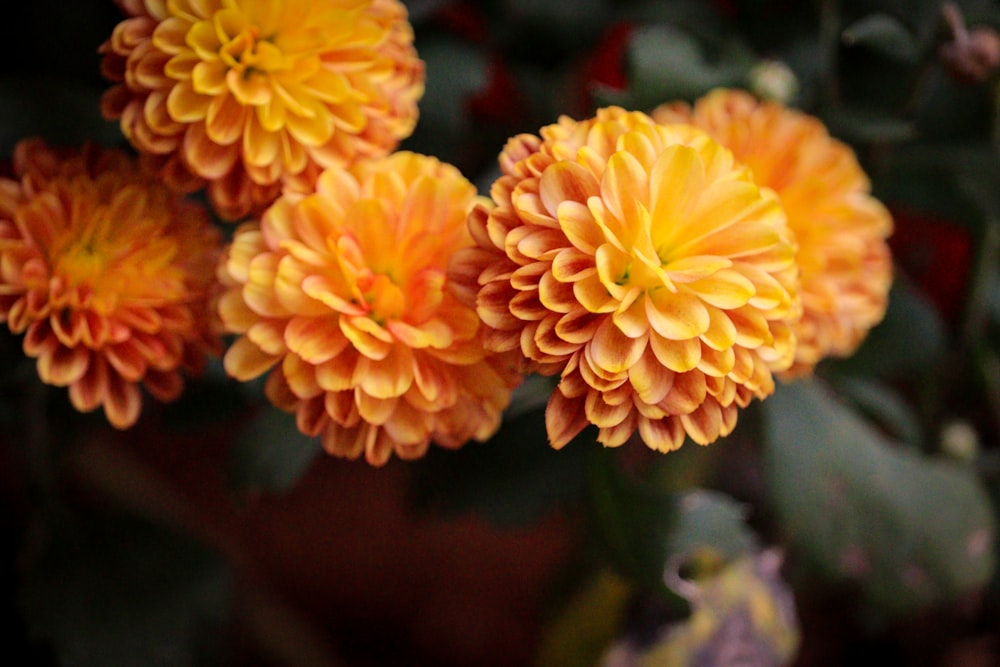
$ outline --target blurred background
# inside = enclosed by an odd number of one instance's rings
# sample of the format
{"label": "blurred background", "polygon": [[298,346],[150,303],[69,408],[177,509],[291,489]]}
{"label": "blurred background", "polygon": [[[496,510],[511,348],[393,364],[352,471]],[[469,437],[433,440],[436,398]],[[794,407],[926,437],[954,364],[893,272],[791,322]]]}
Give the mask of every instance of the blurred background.
{"label": "blurred background", "polygon": [[[508,137],[612,103],[644,111],[669,100],[693,100],[718,86],[741,87],[820,117],[834,136],[853,146],[879,197],[893,211],[896,278],[886,319],[851,359],[822,363],[814,379],[788,386],[744,413],[734,435],[714,444],[657,456],[635,441],[618,450],[602,450],[589,431],[558,453],[547,448],[542,411],[552,384],[533,377],[518,391],[500,432],[491,441],[380,468],[331,458],[295,430],[294,420],[268,407],[259,384],[239,385],[215,364],[172,405],[146,403],[138,425],[124,433],[112,430],[100,414],[78,415],[63,391],[42,385],[18,338],[0,329],[0,586],[6,651],[28,665],[694,665],[763,664],[1000,665],[1000,596],[995,573],[997,493],[1000,489],[1000,96],[1000,2],[919,0],[415,0],[407,3],[428,78],[417,131],[401,146],[454,163],[485,193],[498,174],[496,157]],[[0,24],[0,158],[6,161],[19,138],[41,136],[53,144],[126,146],[116,124],[100,119],[99,47],[122,16],[111,0],[35,1],[6,4]]]}

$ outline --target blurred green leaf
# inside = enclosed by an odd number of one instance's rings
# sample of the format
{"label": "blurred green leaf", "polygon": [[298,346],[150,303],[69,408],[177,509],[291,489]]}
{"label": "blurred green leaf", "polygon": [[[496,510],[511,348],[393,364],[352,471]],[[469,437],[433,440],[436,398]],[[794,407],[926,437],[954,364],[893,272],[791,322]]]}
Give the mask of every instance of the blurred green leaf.
{"label": "blurred green leaf", "polygon": [[57,526],[44,552],[32,563],[23,578],[20,601],[32,640],[49,645],[62,665],[103,667],[107,665],[146,667],[150,665],[178,666],[218,664],[220,631],[227,615],[230,588],[229,573],[221,557],[199,544],[156,526],[126,517],[110,516],[80,519]]}
{"label": "blurred green leaf", "polygon": [[915,62],[919,56],[918,44],[913,34],[897,19],[887,14],[876,12],[854,22],[843,31],[842,38],[847,46],[861,46],[869,48],[888,58],[907,63]]}
{"label": "blurred green leaf", "polygon": [[782,387],[764,404],[767,436],[764,460],[765,478],[784,534],[813,567],[828,578],[858,583],[866,600],[877,610],[890,615],[910,612],[953,598],[986,583],[993,572],[995,519],[990,503],[972,470],[946,461],[925,458],[894,446],[816,382],[804,381]]}
{"label": "blurred green leaf", "polygon": [[624,625],[633,592],[628,582],[612,571],[602,570],[585,582],[583,586],[567,599],[560,612],[545,630],[541,645],[534,661],[538,667],[591,667],[599,663],[600,658]]}
{"label": "blurred green leaf", "polygon": [[553,450],[547,440],[543,409],[530,409],[506,416],[500,430],[486,443],[471,442],[455,452],[432,446],[424,458],[413,463],[412,499],[418,507],[454,514],[471,511],[477,512],[497,525],[518,525],[527,523],[560,506],[579,499],[586,485],[586,465],[589,449],[594,446],[593,435],[588,429],[561,450]]}
{"label": "blurred green leaf", "polygon": [[417,43],[417,47],[426,69],[425,91],[419,103],[420,117],[414,132],[403,144],[405,149],[435,156],[442,160],[451,162],[456,160],[456,139],[466,130],[469,120],[467,104],[470,96],[488,83],[486,56],[483,51],[457,39],[438,36],[433,36]]}
{"label": "blurred green leaf", "polygon": [[628,47],[629,83],[632,104],[635,108],[648,109],[661,103],[681,99],[691,100],[718,86],[734,86],[743,80],[756,59],[752,52],[737,39],[731,39],[713,48],[711,60],[695,36],[676,27],[664,24],[645,26],[636,30]]}
{"label": "blurred green leaf", "polygon": [[610,455],[595,457],[592,467],[591,499],[600,536],[608,549],[611,558],[624,573],[646,588],[666,591],[663,582],[664,568],[669,558],[703,549],[713,550],[723,557],[735,557],[755,547],[756,538],[745,522],[746,508],[728,496],[718,492],[700,489],[679,493],[664,491],[654,486],[626,478]]}
{"label": "blurred green leaf", "polygon": [[607,0],[576,0],[571,3],[561,0],[501,0],[501,15],[512,18],[515,23],[529,25],[545,31],[554,39],[574,37],[577,45],[605,26],[608,6]]}
{"label": "blurred green leaf", "polygon": [[823,119],[829,127],[831,134],[851,144],[890,144],[910,141],[916,137],[916,128],[912,122],[876,109],[844,107],[838,107],[824,112]]}
{"label": "blurred green leaf", "polygon": [[939,314],[927,300],[905,281],[897,278],[889,294],[889,303],[884,320],[870,332],[862,345],[853,356],[847,359],[827,362],[845,372],[860,375],[872,375],[887,378],[904,376],[912,372],[924,372],[934,367],[941,358],[946,348],[946,337],[945,328]]}
{"label": "blurred green leaf", "polygon": [[885,382],[874,378],[854,376],[835,376],[830,379],[836,388],[862,412],[884,429],[894,438],[910,445],[919,445],[923,440],[922,428],[919,418],[911,407],[894,388]]}
{"label": "blurred green leaf", "polygon": [[239,434],[229,452],[227,474],[230,485],[238,491],[259,491],[273,493],[286,491],[294,486],[322,450],[319,439],[306,436],[300,432],[296,425],[295,416],[273,408],[265,408],[261,413],[251,420]]}

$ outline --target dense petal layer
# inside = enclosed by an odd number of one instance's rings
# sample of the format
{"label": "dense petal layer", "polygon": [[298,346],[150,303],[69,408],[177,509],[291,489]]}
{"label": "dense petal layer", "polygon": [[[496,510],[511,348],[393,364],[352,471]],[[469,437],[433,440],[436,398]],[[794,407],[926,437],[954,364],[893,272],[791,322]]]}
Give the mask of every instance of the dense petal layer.
{"label": "dense petal layer", "polygon": [[0,323],[5,322],[14,333],[24,333],[23,351],[36,360],[39,376],[45,383],[68,387],[71,401],[78,410],[89,411],[101,406],[113,426],[126,429],[138,419],[141,409],[141,386],[163,401],[175,398],[183,388],[182,371],[198,372],[206,354],[219,349],[209,305],[221,240],[203,209],[176,197],[154,177],[137,168],[124,153],[87,146],[80,151],[56,151],[38,140],[24,140],[14,149],[15,180],[0,180]]}
{"label": "dense petal layer", "polygon": [[886,240],[892,229],[892,219],[883,205],[870,195],[870,184],[849,147],[831,137],[818,119],[771,102],[760,102],[743,91],[719,89],[698,100],[693,107],[683,104],[664,105],[652,112],[655,119],[664,123],[686,122],[699,127],[732,151],[736,159],[750,167],[758,184],[776,192],[799,246],[797,261],[801,270],[803,314],[797,329],[798,343],[794,365],[784,376],[807,374],[823,357],[851,355],[871,328],[884,317],[892,274],[892,264]]}
{"label": "dense petal layer", "polygon": [[468,220],[476,251],[466,253],[456,292],[473,304],[489,330],[486,339],[492,350],[520,350],[528,370],[563,376],[545,411],[551,445],[561,448],[589,423],[599,427],[598,440],[607,446],[621,445],[637,430],[648,446],[661,452],[678,448],[686,436],[703,445],[731,432],[739,408],[774,391],[770,373],[788,368],[795,351],[793,328],[801,310],[794,240],[775,196],[757,186],[747,169],[708,135],[688,125],[664,125],[643,114],[610,107],[584,122],[564,118],[540,131],[539,136],[523,135],[510,140],[499,158],[502,174],[491,189],[493,204],[478,207]]}
{"label": "dense petal layer", "polygon": [[219,313],[227,330],[240,335],[226,354],[226,370],[237,379],[248,379],[270,370],[268,395],[277,406],[296,413],[300,430],[309,435],[319,435],[329,453],[382,466],[392,454],[408,459],[423,455],[432,441],[451,449],[492,436],[519,376],[509,356],[490,353],[483,346],[484,330],[472,306],[462,303],[450,289],[449,262],[472,246],[465,220],[477,199],[474,187],[453,167],[423,155],[399,152],[387,157],[360,161],[347,169],[332,167],[320,175],[313,194],[283,196],[266,211],[260,222],[240,226],[219,269],[226,291],[219,300]]}
{"label": "dense petal layer", "polygon": [[105,117],[118,120],[125,135],[139,151],[154,155],[165,179],[175,187],[188,188],[208,182],[210,202],[222,216],[235,219],[263,210],[284,187],[306,191],[323,168],[389,152],[414,129],[424,80],[423,64],[416,55],[405,6],[397,0],[355,0],[264,2],[238,1],[189,3],[131,2],[124,6],[129,15],[101,47],[103,72],[114,84],[101,101]]}

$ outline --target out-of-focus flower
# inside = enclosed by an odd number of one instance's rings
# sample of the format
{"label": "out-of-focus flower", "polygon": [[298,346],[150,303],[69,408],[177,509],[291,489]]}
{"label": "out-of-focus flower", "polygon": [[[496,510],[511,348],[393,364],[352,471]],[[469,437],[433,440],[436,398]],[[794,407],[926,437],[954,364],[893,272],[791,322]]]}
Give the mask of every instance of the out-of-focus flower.
{"label": "out-of-focus flower", "polygon": [[783,104],[788,104],[794,101],[799,92],[799,82],[793,70],[781,60],[765,59],[753,66],[748,73],[747,78],[749,89],[761,98],[771,100]]}
{"label": "out-of-focus flower", "polygon": [[939,436],[941,451],[954,459],[965,462],[974,461],[980,450],[980,439],[976,428],[966,420],[956,419],[943,424]]}
{"label": "out-of-focus flower", "polygon": [[980,84],[995,75],[1000,65],[1000,35],[990,26],[978,26],[969,31],[961,10],[957,4],[949,2],[943,5],[941,13],[951,32],[951,39],[942,44],[938,50],[939,60],[949,74],[957,81],[968,84]]}
{"label": "out-of-focus flower", "polygon": [[808,374],[823,357],[851,355],[872,327],[883,319],[892,278],[892,260],[886,240],[892,230],[892,218],[884,206],[870,195],[870,182],[848,146],[832,138],[818,119],[773,102],[761,102],[744,91],[719,89],[698,100],[693,108],[681,103],[661,106],[652,113],[658,122],[689,122],[702,129],[733,152],[737,160],[749,166],[758,185],[776,191],[799,246],[797,260],[801,269],[803,314],[799,327],[795,364],[787,375]]}
{"label": "out-of-focus flower", "polygon": [[600,428],[599,440],[607,446],[621,446],[637,429],[647,446],[663,452],[678,448],[686,435],[705,445],[733,430],[738,408],[773,391],[772,370],[787,368],[794,355],[793,325],[800,309],[794,241],[775,197],[757,187],[746,168],[735,164],[731,153],[693,126],[662,126],[644,114],[609,106],[581,123],[565,117],[534,135],[512,137],[499,157],[503,174],[491,187],[495,207],[480,203],[469,218],[476,247],[458,254],[460,297],[474,304],[489,329],[488,346],[499,351],[519,350],[529,360],[528,369],[562,376],[545,413],[551,445],[561,448],[590,422]]}
{"label": "out-of-focus flower", "polygon": [[82,412],[102,406],[110,424],[123,430],[137,421],[141,408],[141,386],[161,401],[176,398],[183,389],[182,370],[200,371],[205,354],[219,349],[209,302],[222,239],[201,207],[181,199],[150,175],[144,175],[124,153],[87,146],[80,152],[56,151],[37,139],[19,142],[14,153],[15,179],[0,179],[0,319],[16,334],[24,333],[23,352],[36,360],[38,373],[44,383],[68,387],[72,405]]}
{"label": "out-of-focus flower", "polygon": [[353,0],[266,2],[247,0],[195,2],[188,0],[119,0],[128,15],[102,47],[104,75],[116,84],[103,95],[102,110],[107,119],[118,119],[127,138],[161,168],[164,178],[174,187],[188,191],[207,183],[210,200],[221,216],[234,219],[260,210],[276,198],[283,186],[307,192],[323,168],[390,152],[415,128],[418,98],[423,94],[424,68],[416,54],[406,9],[398,0]]}
{"label": "out-of-focus flower", "polygon": [[675,667],[728,667],[734,665],[766,665],[776,667],[791,664],[800,644],[800,632],[792,589],[780,577],[782,555],[774,549],[746,555],[727,564],[720,569],[691,581],[674,577],[677,583],[671,587],[690,602],[692,610],[689,618],[683,622],[663,625],[651,646],[636,646],[634,641],[624,640],[612,645],[602,662],[602,667],[658,667],[664,665]]}
{"label": "out-of-focus flower", "polygon": [[322,173],[312,195],[285,194],[266,211],[260,223],[241,225],[219,270],[228,289],[220,300],[220,313],[227,330],[241,335],[224,356],[227,372],[241,380],[253,379],[277,365],[267,380],[266,393],[279,408],[296,412],[299,429],[311,436],[320,435],[327,452],[350,459],[363,455],[372,465],[383,465],[393,452],[405,459],[423,456],[431,441],[455,449],[470,439],[484,440],[493,433],[520,377],[506,358],[486,352],[481,341],[482,328],[474,309],[460,303],[449,291],[448,262],[457,250],[471,245],[465,219],[477,198],[474,187],[452,166],[422,155],[400,152],[384,158],[361,161],[348,169],[332,168]]}

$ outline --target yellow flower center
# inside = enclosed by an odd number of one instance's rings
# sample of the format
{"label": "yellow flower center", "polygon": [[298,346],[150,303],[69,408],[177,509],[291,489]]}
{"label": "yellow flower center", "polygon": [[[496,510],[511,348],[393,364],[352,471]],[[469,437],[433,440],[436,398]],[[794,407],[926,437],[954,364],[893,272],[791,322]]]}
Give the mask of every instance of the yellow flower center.
{"label": "yellow flower center", "polygon": [[153,212],[145,208],[152,205],[138,187],[126,186],[106,204],[98,204],[92,198],[97,194],[79,182],[74,188],[75,205],[64,223],[48,223],[62,229],[52,229],[54,241],[48,252],[52,275],[59,277],[53,298],[58,302],[72,302],[107,315],[123,302],[154,306],[182,299],[186,291],[183,268],[175,260],[178,254],[177,244],[168,234],[169,219],[165,211]]}

